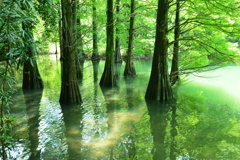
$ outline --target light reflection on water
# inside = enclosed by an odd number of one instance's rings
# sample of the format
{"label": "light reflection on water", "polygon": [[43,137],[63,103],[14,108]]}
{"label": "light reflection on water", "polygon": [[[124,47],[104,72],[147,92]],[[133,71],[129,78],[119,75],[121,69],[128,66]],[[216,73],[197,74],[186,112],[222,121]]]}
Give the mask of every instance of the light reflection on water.
{"label": "light reflection on water", "polygon": [[15,95],[12,110],[17,119],[14,133],[21,139],[26,139],[26,142],[20,141],[16,149],[20,154],[14,155],[18,159],[41,159],[45,160],[52,159],[99,159],[103,160],[114,159],[203,159],[235,159],[240,156],[239,141],[240,135],[239,110],[235,104],[240,104],[240,101],[233,100],[231,96],[221,91],[220,87],[210,87],[204,83],[198,84],[204,80],[195,79],[193,83],[185,84],[177,88],[178,92],[177,96],[178,100],[172,104],[146,103],[144,99],[150,68],[150,62],[137,61],[135,64],[138,75],[137,79],[124,80],[122,75],[124,66],[119,65],[116,74],[120,86],[112,89],[99,88],[98,82],[102,73],[104,62],[100,61],[99,65],[92,68],[92,63],[88,61],[84,63],[84,73],[83,80],[81,84],[81,91],[84,101],[82,105],[64,106],[60,106],[58,102],[59,88],[60,82],[57,77],[60,77],[59,66],[55,61],[48,61],[49,66],[41,65],[40,70],[43,80],[46,85],[42,92],[36,92],[29,95],[20,91]]}

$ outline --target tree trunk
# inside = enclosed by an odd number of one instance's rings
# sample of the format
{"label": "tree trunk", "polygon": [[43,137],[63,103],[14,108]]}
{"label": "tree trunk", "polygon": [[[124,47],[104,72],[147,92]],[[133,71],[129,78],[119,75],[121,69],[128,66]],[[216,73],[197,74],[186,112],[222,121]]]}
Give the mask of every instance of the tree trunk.
{"label": "tree trunk", "polygon": [[42,89],[43,87],[43,82],[40,75],[35,57],[35,52],[33,47],[36,47],[31,43],[34,43],[30,41],[33,41],[32,29],[32,25],[28,26],[26,24],[22,24],[23,30],[31,36],[32,37],[30,39],[25,37],[23,37],[25,43],[26,42],[27,51],[26,53],[27,57],[24,61],[23,70],[23,74],[22,89]]}
{"label": "tree trunk", "polygon": [[85,53],[83,46],[83,38],[81,26],[81,20],[78,16],[77,21],[77,25],[81,27],[78,28],[81,28],[77,30],[77,44],[78,50],[77,48],[78,55],[80,62],[83,61],[84,61],[84,57]]}
{"label": "tree trunk", "polygon": [[60,103],[63,104],[71,104],[80,103],[83,101],[82,100],[79,87],[77,82],[76,69],[75,55],[76,51],[76,47],[74,47],[74,44],[73,27],[75,24],[72,17],[73,11],[73,6],[75,2],[71,0],[61,0],[62,8],[62,39],[63,51],[61,57],[62,66],[61,67],[62,71],[61,80],[62,80],[61,84]]}
{"label": "tree trunk", "polygon": [[175,44],[174,42],[174,44],[173,55],[171,71],[170,76],[170,80],[172,85],[174,85],[179,79],[179,67],[178,62],[179,64],[179,57],[178,59],[179,53],[179,40],[178,42],[180,31],[180,25],[179,27],[180,23],[180,0],[177,0],[176,5],[176,13],[175,22],[174,39]]}
{"label": "tree trunk", "polygon": [[97,15],[96,11],[96,7],[95,4],[96,6],[96,1],[94,0],[92,0],[92,4],[93,2],[92,6],[93,18],[92,22],[93,32],[93,36],[92,34],[93,38],[93,51],[91,59],[94,60],[98,60],[99,58],[98,47],[98,43],[97,28],[96,19]]}
{"label": "tree trunk", "polygon": [[156,34],[154,52],[152,67],[150,78],[145,97],[145,99],[150,100],[154,100],[167,101],[172,99],[173,95],[169,77],[167,59],[167,54],[168,44],[167,33],[168,25],[167,27],[168,21],[168,0],[158,0],[158,8],[157,17]]}
{"label": "tree trunk", "polygon": [[135,12],[134,14],[135,6],[135,0],[131,0],[131,9],[130,20],[129,37],[128,45],[127,58],[126,64],[124,72],[124,76],[127,77],[132,77],[136,76],[136,73],[132,58],[133,47],[134,33],[134,24]]}
{"label": "tree trunk", "polygon": [[[115,55],[114,53],[115,58],[113,59],[115,59],[115,63],[121,63],[122,61],[121,53],[120,48],[120,39],[118,35],[119,34],[119,30],[117,26],[116,27],[116,35],[115,44],[116,42],[115,47]],[[120,0],[116,0],[116,10],[118,16],[120,13]],[[116,21],[117,24],[120,23],[119,20],[119,18],[117,18]]]}
{"label": "tree trunk", "polygon": [[107,26],[106,28],[107,32],[106,57],[106,61],[103,74],[100,81],[100,86],[105,87],[112,87],[116,86],[116,80],[114,74],[114,27],[113,10],[113,0],[107,0]]}
{"label": "tree trunk", "polygon": [[[77,79],[81,81],[83,77],[82,67],[81,69],[80,65],[80,62],[83,58],[82,54],[82,50],[81,50],[83,46],[82,47],[81,30],[77,29],[77,25],[80,26],[80,18],[77,18],[77,9],[79,5],[79,0],[76,0],[72,5],[72,18],[74,26],[73,24],[72,28],[73,26],[73,40],[74,38],[73,45],[73,50],[75,54],[75,63],[76,69]],[[80,49],[77,48],[80,46]]]}
{"label": "tree trunk", "polygon": [[77,77],[80,82],[82,82],[83,76],[83,66],[85,58],[85,53],[83,47],[83,38],[81,26],[81,19],[79,18],[77,18],[77,25],[80,26],[78,30],[76,31],[76,35],[77,41],[76,39],[77,50],[76,59],[78,64],[76,64],[80,67],[77,68]]}

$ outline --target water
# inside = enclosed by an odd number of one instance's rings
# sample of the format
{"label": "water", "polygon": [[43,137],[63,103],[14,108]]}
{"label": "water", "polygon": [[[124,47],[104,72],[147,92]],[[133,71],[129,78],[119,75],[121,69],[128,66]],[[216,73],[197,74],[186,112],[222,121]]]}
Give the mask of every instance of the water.
{"label": "water", "polygon": [[[85,160],[107,160],[111,159],[124,160],[131,159],[148,160],[175,159],[179,160],[192,159],[225,159],[236,160],[240,155],[240,93],[239,95],[240,86],[237,81],[240,77],[240,67],[236,66],[232,66],[205,73],[198,74],[197,76],[190,76],[188,81],[175,89],[177,100],[170,104],[148,103],[144,100],[144,97],[150,73],[151,65],[151,61],[136,61],[135,65],[138,77],[134,79],[124,80],[123,75],[125,64],[117,66],[116,74],[119,87],[114,88],[109,90],[100,88],[98,84],[103,70],[104,62],[100,60],[99,64],[94,67],[90,61],[84,62],[84,75],[80,85],[81,92],[83,99],[83,105],[61,106],[58,102],[60,86],[60,64],[56,62],[54,56],[43,56],[39,62],[39,67],[45,86],[44,90],[31,93],[24,93],[19,89],[13,98],[13,104],[11,107],[12,114],[17,118],[16,124],[13,128],[13,133],[18,139],[14,148],[8,151],[13,158],[20,159],[39,159],[48,160],[55,159],[64,160],[68,159]],[[202,78],[207,76],[211,78]]]}

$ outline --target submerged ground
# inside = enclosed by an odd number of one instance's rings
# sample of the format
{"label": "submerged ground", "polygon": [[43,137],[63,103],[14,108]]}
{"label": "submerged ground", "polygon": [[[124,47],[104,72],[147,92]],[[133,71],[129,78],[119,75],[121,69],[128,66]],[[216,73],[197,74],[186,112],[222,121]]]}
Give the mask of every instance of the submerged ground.
{"label": "submerged ground", "polygon": [[45,87],[43,91],[39,91],[27,93],[23,93],[20,88],[13,98],[13,104],[10,111],[17,117],[17,122],[13,129],[15,135],[20,139],[12,150],[9,150],[9,154],[18,159],[41,159],[45,160],[52,159],[97,159],[101,160],[116,159],[120,160],[133,159],[145,160],[156,159],[229,159],[236,160],[240,155],[240,93],[239,95],[240,86],[237,80],[240,79],[240,66],[231,66],[208,72],[195,75],[189,76],[187,81],[174,89],[176,93],[176,100],[170,104],[148,103],[144,100],[144,96],[146,89],[151,68],[151,61],[134,61],[138,77],[134,79],[124,80],[123,76],[124,64],[116,66],[116,74],[119,85],[120,86],[109,90],[101,89],[98,84],[104,67],[104,61],[94,64],[90,61],[86,61],[83,66],[84,75],[82,81],[79,83],[84,102],[82,105],[70,106],[60,106],[58,102],[60,90],[60,63],[56,60],[54,56],[41,56],[39,63],[39,67],[44,83]]}

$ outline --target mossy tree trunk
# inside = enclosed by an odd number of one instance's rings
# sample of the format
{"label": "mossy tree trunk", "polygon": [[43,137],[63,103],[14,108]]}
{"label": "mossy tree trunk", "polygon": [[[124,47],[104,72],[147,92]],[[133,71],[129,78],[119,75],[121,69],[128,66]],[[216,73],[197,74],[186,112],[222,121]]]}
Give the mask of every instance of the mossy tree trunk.
{"label": "mossy tree trunk", "polygon": [[114,27],[113,10],[113,0],[107,0],[107,24],[106,29],[107,33],[106,56],[106,61],[103,74],[102,75],[100,82],[100,86],[105,87],[112,87],[116,86],[116,79],[114,75]]}
{"label": "mossy tree trunk", "polygon": [[78,84],[76,70],[76,64],[75,60],[76,48],[74,45],[74,39],[73,32],[74,28],[73,27],[75,24],[72,17],[73,13],[73,9],[75,1],[73,0],[61,0],[62,10],[62,49],[63,49],[61,57],[62,66],[61,67],[62,72],[61,77],[61,90],[59,102],[62,104],[72,104],[81,103],[82,101],[80,90]]}
{"label": "mossy tree trunk", "polygon": [[[116,35],[115,44],[115,48],[114,59],[115,63],[121,63],[122,61],[121,53],[120,49],[120,45],[119,30],[118,25],[120,22],[119,23],[119,19],[117,16],[116,23]],[[120,0],[116,0],[116,11],[118,17],[120,14]]]}
{"label": "mossy tree trunk", "polygon": [[124,76],[127,77],[132,77],[136,76],[136,72],[133,62],[132,56],[133,48],[134,32],[134,28],[135,12],[134,14],[135,10],[135,0],[131,0],[131,9],[130,20],[129,37],[128,44],[127,57],[126,64],[124,72]]}
{"label": "mossy tree trunk", "polygon": [[168,0],[158,0],[157,25],[156,23],[156,36],[155,40],[154,53],[152,67],[150,78],[145,97],[145,99],[149,100],[153,100],[168,101],[172,99],[173,99],[173,95],[168,71],[167,54],[168,44],[167,34],[168,26]]}
{"label": "mossy tree trunk", "polygon": [[97,60],[99,59],[98,46],[98,42],[97,27],[97,21],[96,23],[97,19],[96,4],[96,0],[92,0],[92,10],[93,14],[92,19],[93,17],[92,21],[93,33],[92,37],[93,35],[93,51],[91,59],[93,60]]}
{"label": "mossy tree trunk", "polygon": [[179,53],[179,42],[178,38],[179,40],[180,30],[180,0],[177,0],[176,4],[176,8],[175,25],[174,36],[174,40],[175,44],[174,42],[173,54],[172,65],[170,75],[170,80],[172,85],[174,85],[179,79],[179,57],[178,59]]}

